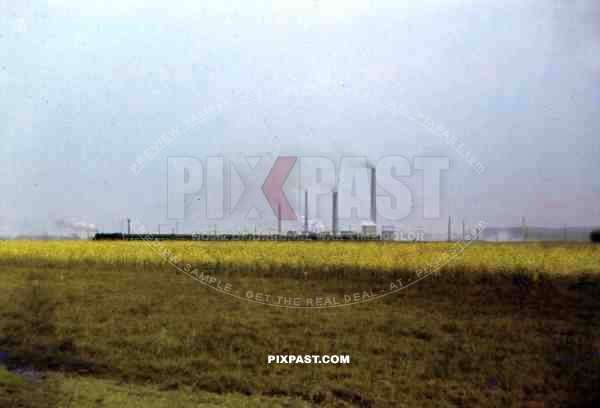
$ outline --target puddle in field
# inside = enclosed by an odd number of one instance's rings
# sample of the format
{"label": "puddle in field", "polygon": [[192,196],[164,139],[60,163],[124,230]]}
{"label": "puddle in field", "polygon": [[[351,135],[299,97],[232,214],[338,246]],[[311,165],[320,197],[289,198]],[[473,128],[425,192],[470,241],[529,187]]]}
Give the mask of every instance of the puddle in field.
{"label": "puddle in field", "polygon": [[11,373],[19,376],[29,383],[39,382],[44,376],[43,372],[37,370],[30,366],[24,365],[15,365],[11,360],[11,354],[8,352],[0,350],[0,366],[5,367],[7,371]]}

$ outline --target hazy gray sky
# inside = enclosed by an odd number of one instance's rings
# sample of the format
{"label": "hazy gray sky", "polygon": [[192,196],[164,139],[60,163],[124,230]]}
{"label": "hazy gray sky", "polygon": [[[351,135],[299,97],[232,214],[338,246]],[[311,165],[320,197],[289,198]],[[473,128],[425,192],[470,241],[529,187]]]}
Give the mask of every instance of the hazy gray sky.
{"label": "hazy gray sky", "polygon": [[[5,188],[0,203],[0,233],[43,232],[65,217],[97,224],[104,230],[119,229],[120,217],[130,215],[150,224],[167,223],[167,156],[193,155],[204,160],[207,155],[262,153],[303,155],[324,153],[334,159],[345,153],[365,154],[373,161],[384,155],[436,154],[450,157],[451,167],[443,181],[442,225],[450,214],[497,224],[517,224],[522,214],[533,224],[600,225],[600,4],[596,1],[430,0],[417,2],[319,1],[212,2],[206,7],[195,1],[161,1],[1,0],[0,5],[0,121],[2,178]],[[214,102],[261,88],[305,84],[339,85],[367,90],[382,100],[403,103],[411,112],[423,112],[461,140],[486,169],[480,176],[454,149],[419,125],[379,107],[359,101],[323,96],[300,96],[275,98],[233,108],[204,122],[174,140],[135,177],[129,167],[165,132]],[[188,231],[214,222],[191,218],[203,213],[203,200],[192,206],[186,226]],[[244,214],[237,214],[221,224],[244,224]],[[417,173],[408,183],[418,187],[422,181]],[[407,222],[419,223],[417,211]],[[275,224],[272,213],[262,223]]]}

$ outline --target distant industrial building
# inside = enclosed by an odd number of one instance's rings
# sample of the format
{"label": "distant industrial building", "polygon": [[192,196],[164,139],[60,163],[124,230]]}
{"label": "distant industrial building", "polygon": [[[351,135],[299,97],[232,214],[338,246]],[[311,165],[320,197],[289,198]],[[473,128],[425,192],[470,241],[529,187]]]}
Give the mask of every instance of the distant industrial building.
{"label": "distant industrial building", "polygon": [[376,224],[372,223],[364,223],[361,228],[361,233],[364,235],[373,235],[377,234],[377,228]]}

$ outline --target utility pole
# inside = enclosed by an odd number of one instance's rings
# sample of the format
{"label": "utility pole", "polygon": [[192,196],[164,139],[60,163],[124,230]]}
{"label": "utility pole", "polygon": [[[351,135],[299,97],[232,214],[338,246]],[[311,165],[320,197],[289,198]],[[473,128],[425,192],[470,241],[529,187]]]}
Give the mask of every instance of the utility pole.
{"label": "utility pole", "polygon": [[451,216],[449,216],[448,221],[448,234],[447,241],[450,242],[452,238],[452,229],[451,220],[452,222]]}
{"label": "utility pole", "polygon": [[127,234],[130,235],[131,233],[131,219],[129,218],[127,218]]}
{"label": "utility pole", "polygon": [[466,240],[465,239],[465,225],[464,218],[463,216],[462,223],[462,241]]}
{"label": "utility pole", "polygon": [[567,241],[567,226],[568,225],[564,224],[563,231],[563,240],[566,241]]}

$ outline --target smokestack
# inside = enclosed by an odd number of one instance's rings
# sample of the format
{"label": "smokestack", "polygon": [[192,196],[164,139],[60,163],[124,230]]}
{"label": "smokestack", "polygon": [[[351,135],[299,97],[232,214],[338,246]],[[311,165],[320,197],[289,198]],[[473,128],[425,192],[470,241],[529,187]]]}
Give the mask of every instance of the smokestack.
{"label": "smokestack", "polygon": [[131,219],[129,218],[127,218],[127,234],[130,235],[131,233]]}
{"label": "smokestack", "polygon": [[278,232],[281,236],[282,231],[281,210],[281,203],[279,203],[278,206]]}
{"label": "smokestack", "polygon": [[307,233],[308,233],[308,191],[306,188],[305,193],[305,213],[304,228],[304,232]]}
{"label": "smokestack", "polygon": [[333,191],[332,202],[332,232],[334,236],[336,235],[337,231],[337,191]]}
{"label": "smokestack", "polygon": [[377,212],[376,205],[376,171],[375,167],[372,167],[371,170],[371,221],[375,224],[377,224],[376,216]]}

